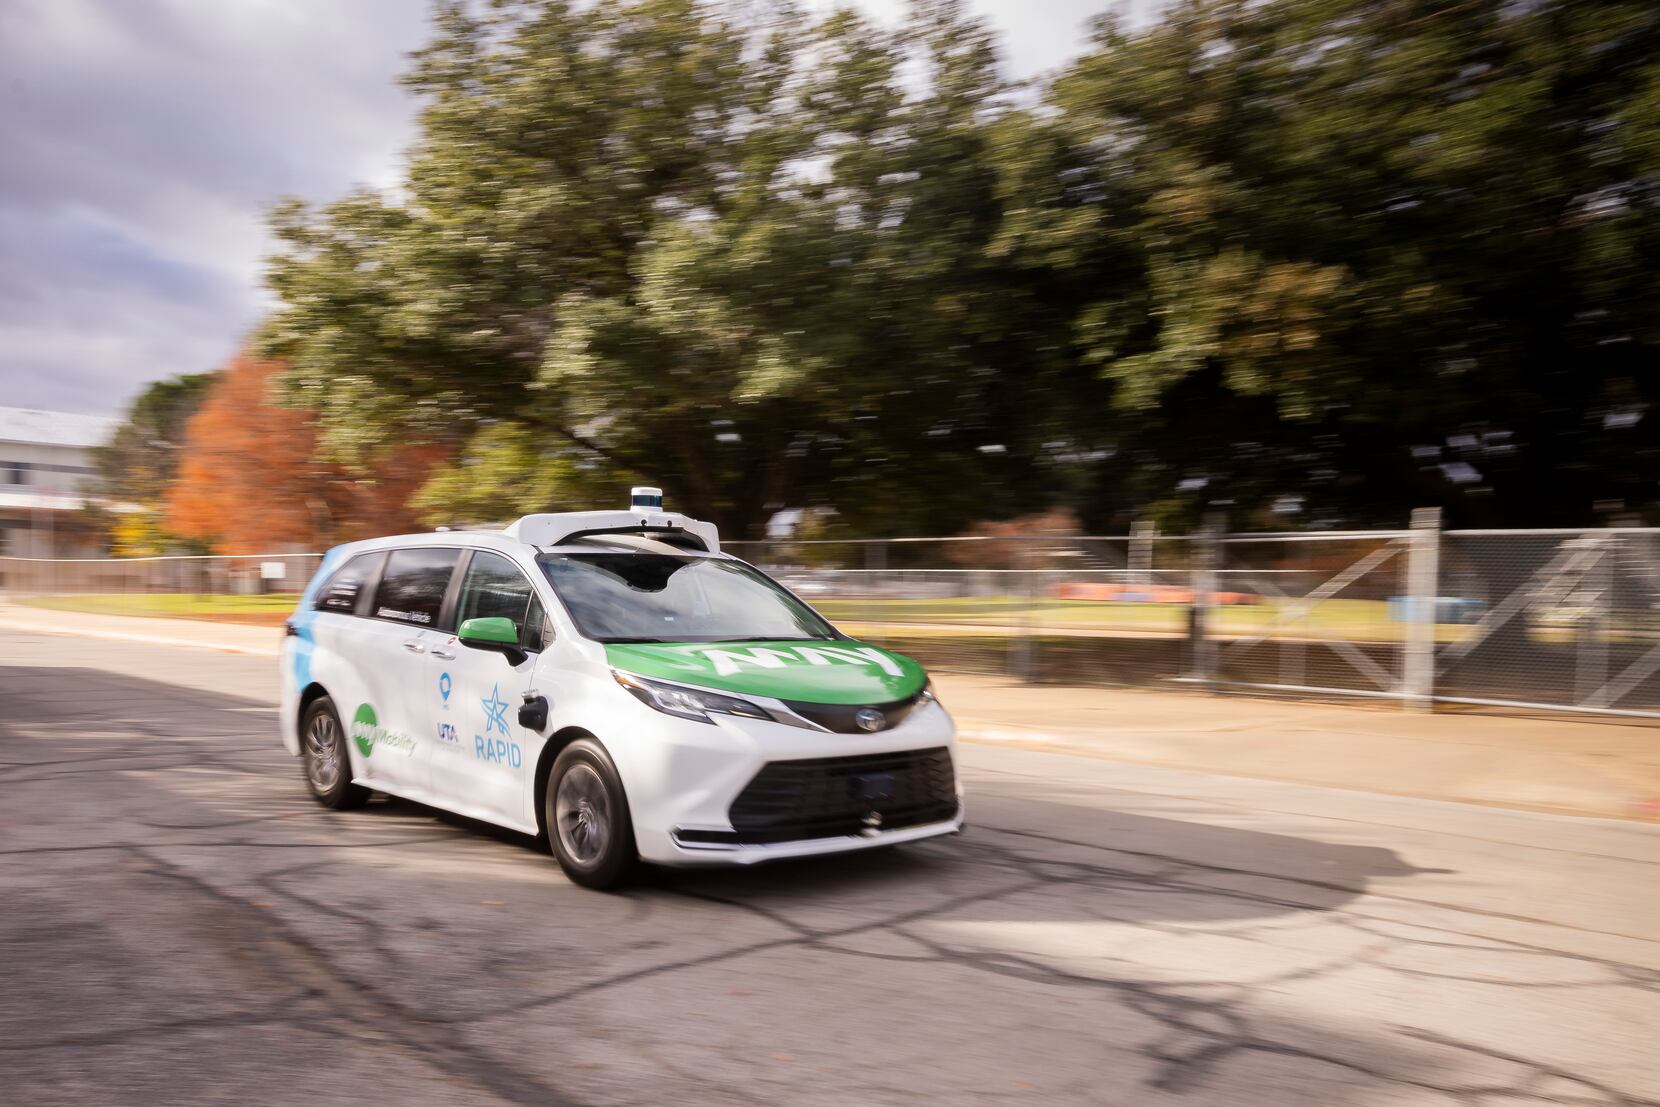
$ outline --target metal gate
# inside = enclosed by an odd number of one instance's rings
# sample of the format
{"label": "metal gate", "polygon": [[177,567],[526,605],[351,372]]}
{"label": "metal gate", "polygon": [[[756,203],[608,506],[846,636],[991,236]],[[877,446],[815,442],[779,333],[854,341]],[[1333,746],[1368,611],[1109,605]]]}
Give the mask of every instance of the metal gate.
{"label": "metal gate", "polygon": [[1480,605],[1482,614],[1463,634],[1439,647],[1435,663],[1435,699],[1447,702],[1504,705],[1660,718],[1660,531],[1646,527],[1590,530],[1450,530],[1442,536],[1440,589]]}
{"label": "metal gate", "polygon": [[1412,531],[1312,534],[1202,535],[1194,582],[1193,666],[1185,681],[1288,692],[1395,698],[1409,695],[1408,637],[1411,629],[1408,578],[1414,551]]}

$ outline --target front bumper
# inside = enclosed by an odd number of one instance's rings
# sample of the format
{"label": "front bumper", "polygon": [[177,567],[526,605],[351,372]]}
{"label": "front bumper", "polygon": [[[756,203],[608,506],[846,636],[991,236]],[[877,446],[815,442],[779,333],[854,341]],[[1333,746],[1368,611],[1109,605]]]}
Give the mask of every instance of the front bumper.
{"label": "front bumper", "polygon": [[[726,716],[711,724],[670,718],[640,705],[638,710],[653,716],[655,740],[623,748],[608,742],[628,795],[639,853],[646,861],[673,866],[742,864],[878,847],[959,832],[963,823],[961,789],[956,771],[954,725],[948,713],[935,702],[910,714],[901,725],[880,733],[852,735],[813,731],[768,721]],[[949,754],[949,781],[940,785],[957,800],[945,816],[899,826],[846,826],[789,840],[753,841],[754,835],[733,826],[733,805],[769,763],[879,759],[932,750]]]}
{"label": "front bumper", "polygon": [[651,859],[658,863],[684,867],[711,865],[749,865],[771,861],[848,852],[899,844],[959,833],[965,825],[960,799],[956,815],[945,821],[887,831],[868,831],[860,834],[763,844],[682,844],[679,834],[674,837],[678,852],[671,860]]}

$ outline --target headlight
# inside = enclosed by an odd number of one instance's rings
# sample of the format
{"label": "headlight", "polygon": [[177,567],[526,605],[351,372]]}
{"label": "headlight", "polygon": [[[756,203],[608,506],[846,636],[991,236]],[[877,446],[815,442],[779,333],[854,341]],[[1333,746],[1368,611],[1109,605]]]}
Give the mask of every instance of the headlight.
{"label": "headlight", "polygon": [[614,671],[616,681],[644,704],[662,712],[679,717],[704,722],[711,722],[710,714],[721,714],[771,720],[773,716],[760,706],[746,700],[717,693],[665,684]]}

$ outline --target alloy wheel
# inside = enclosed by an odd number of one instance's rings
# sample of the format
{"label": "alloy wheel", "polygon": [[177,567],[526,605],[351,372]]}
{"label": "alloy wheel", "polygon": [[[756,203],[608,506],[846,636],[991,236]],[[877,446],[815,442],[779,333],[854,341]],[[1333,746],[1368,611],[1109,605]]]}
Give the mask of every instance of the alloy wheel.
{"label": "alloy wheel", "polygon": [[313,788],[320,794],[327,794],[335,788],[341,773],[341,753],[340,728],[330,712],[320,710],[312,718],[307,728],[305,749],[307,777]]}
{"label": "alloy wheel", "polygon": [[610,838],[610,805],[604,784],[597,772],[588,764],[575,764],[565,773],[558,784],[555,803],[555,820],[561,845],[568,857],[582,865],[591,865],[603,856]]}

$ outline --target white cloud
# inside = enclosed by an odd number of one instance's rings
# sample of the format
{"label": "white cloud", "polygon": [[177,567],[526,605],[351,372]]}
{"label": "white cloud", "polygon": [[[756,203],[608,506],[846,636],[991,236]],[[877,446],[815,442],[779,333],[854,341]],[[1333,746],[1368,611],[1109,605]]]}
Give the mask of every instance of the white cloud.
{"label": "white cloud", "polygon": [[[272,247],[264,212],[284,194],[328,201],[359,183],[388,188],[401,176],[402,151],[413,141],[415,102],[395,81],[429,33],[427,0],[6,0],[0,7],[0,331],[0,385],[8,403],[102,413],[117,412],[147,380],[217,367],[231,355],[267,305],[260,283],[261,259]],[[1083,49],[1087,17],[1113,7],[1144,16],[1152,0],[972,0],[972,7],[1004,32],[1010,71],[1019,78],[1061,66]],[[862,6],[884,21],[899,17],[896,0],[862,0]]]}
{"label": "white cloud", "polygon": [[121,5],[75,0],[14,0],[0,9],[0,200],[0,378],[12,403],[115,412],[148,379],[212,368],[230,357],[263,308],[259,259],[273,247],[263,222],[266,209],[284,194],[327,200],[358,183],[382,184],[397,178],[401,152],[413,138],[414,102],[394,81],[428,32],[425,0],[237,0],[125,0]]}

